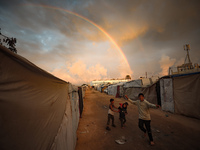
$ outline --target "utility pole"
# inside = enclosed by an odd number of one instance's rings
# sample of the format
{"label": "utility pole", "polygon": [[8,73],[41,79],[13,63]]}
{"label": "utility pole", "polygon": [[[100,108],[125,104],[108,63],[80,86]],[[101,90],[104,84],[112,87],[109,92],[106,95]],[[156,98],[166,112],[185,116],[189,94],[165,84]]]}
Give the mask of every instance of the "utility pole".
{"label": "utility pole", "polygon": [[189,64],[190,63],[192,63],[190,59],[189,53],[190,47],[190,45],[189,44],[185,44],[184,46],[184,50],[188,51],[187,52],[184,64],[186,64],[187,63],[187,59]]}

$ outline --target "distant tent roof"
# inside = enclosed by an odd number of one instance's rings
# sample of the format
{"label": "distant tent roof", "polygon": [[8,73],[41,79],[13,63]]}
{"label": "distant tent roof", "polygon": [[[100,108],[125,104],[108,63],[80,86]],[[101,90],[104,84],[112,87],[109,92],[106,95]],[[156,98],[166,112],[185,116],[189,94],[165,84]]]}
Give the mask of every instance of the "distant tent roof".
{"label": "distant tent roof", "polygon": [[70,149],[74,149],[73,144],[69,145],[73,141],[68,142],[64,139],[65,140],[55,140],[60,138],[60,131],[64,116],[69,117],[65,128],[69,128],[68,135],[66,135],[68,138],[72,136],[71,133],[72,127],[70,127],[71,117],[70,111],[67,112],[70,113],[65,116],[66,109],[70,109],[70,102],[68,94],[69,83],[61,80],[41,69],[26,59],[12,52],[4,47],[0,46],[0,120],[1,124],[0,139],[0,149],[11,149],[20,150],[25,149],[29,150],[42,149],[63,149],[65,148]]}
{"label": "distant tent roof", "polygon": [[134,80],[124,83],[124,88],[133,87],[142,87],[142,80],[140,79],[138,80]]}

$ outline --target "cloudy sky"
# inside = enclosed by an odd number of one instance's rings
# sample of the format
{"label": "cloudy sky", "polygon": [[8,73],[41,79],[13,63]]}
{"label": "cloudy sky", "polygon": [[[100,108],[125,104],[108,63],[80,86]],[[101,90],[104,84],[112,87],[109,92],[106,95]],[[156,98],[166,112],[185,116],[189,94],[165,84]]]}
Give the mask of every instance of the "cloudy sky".
{"label": "cloudy sky", "polygon": [[[1,32],[6,35],[17,38],[17,44],[18,54],[26,58],[45,70],[64,80],[77,84],[85,83],[95,79],[114,78],[122,78],[129,73],[134,80],[148,72],[148,76],[161,76],[167,74],[169,66],[174,66],[183,64],[186,52],[182,49],[184,44],[190,44],[191,48],[190,54],[193,62],[200,63],[200,1],[196,0],[115,0],[28,0],[6,0],[8,1],[0,0],[0,24]],[[126,58],[125,59],[116,45],[120,47]]]}

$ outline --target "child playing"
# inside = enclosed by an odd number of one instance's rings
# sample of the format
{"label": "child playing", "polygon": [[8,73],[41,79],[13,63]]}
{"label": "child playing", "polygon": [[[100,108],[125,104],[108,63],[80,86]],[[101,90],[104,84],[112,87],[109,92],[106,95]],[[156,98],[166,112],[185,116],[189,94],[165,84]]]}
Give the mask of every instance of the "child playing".
{"label": "child playing", "polygon": [[112,108],[116,108],[116,109],[118,108],[114,106],[114,99],[110,99],[110,103],[108,113],[108,118],[106,130],[110,130],[109,131],[111,130],[109,126],[110,122],[110,118],[112,121],[112,126],[115,127],[116,127],[114,123],[114,112],[120,112],[115,110]]}
{"label": "child playing", "polygon": [[125,115],[127,114],[127,109],[128,103],[126,102],[122,104],[120,102],[120,107],[118,108],[119,110],[119,118],[121,122],[121,128],[124,128],[124,125],[126,121]]}
{"label": "child playing", "polygon": [[[126,98],[138,107],[139,117],[139,121],[138,123],[140,130],[141,128],[142,132],[143,130],[145,137],[147,132],[149,137],[150,143],[150,145],[154,145],[153,138],[151,130],[151,124],[150,126],[151,120],[149,108],[159,108],[160,106],[158,105],[149,103],[148,101],[144,99],[144,94],[142,93],[141,92],[138,96],[139,100],[135,101],[130,100],[125,94],[125,96]],[[145,124],[146,130],[144,127]]]}

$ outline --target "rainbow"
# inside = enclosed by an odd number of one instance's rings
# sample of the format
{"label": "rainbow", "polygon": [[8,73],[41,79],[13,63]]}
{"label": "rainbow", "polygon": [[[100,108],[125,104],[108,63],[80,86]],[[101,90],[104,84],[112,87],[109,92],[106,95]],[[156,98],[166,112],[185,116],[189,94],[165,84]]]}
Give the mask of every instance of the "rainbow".
{"label": "rainbow", "polygon": [[103,33],[104,33],[104,34],[114,45],[120,54],[123,58],[126,64],[127,65],[130,72],[128,73],[132,73],[130,66],[126,57],[122,50],[110,35],[101,27],[92,21],[87,18],[76,13],[62,8],[52,6],[39,4],[25,4],[25,6],[34,6],[46,8],[50,9],[59,10],[75,16],[82,19],[90,24],[94,26]]}

